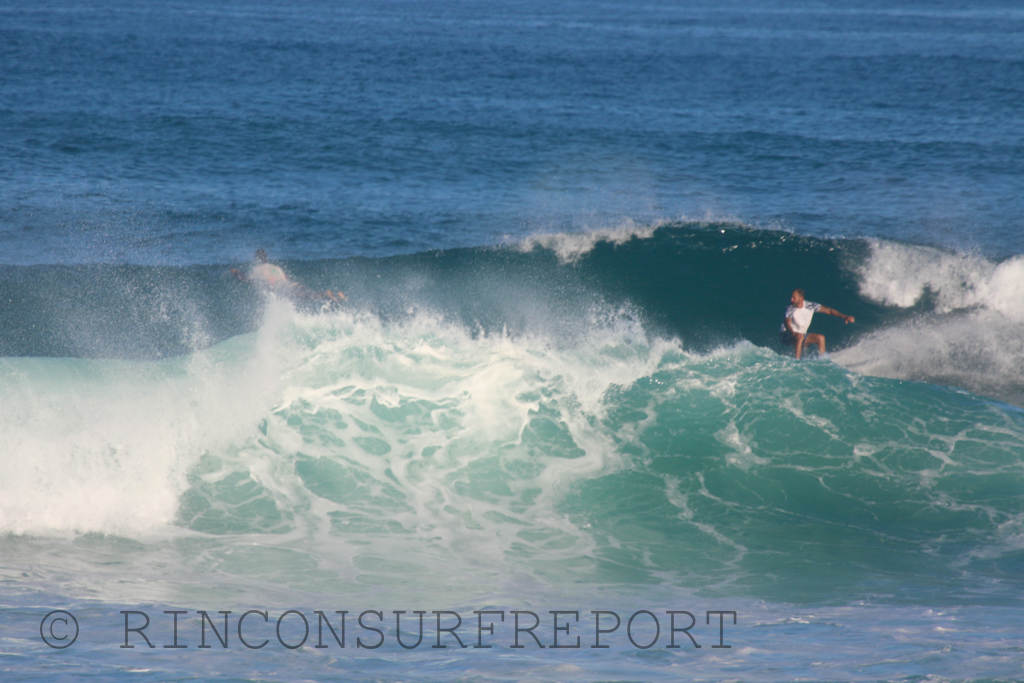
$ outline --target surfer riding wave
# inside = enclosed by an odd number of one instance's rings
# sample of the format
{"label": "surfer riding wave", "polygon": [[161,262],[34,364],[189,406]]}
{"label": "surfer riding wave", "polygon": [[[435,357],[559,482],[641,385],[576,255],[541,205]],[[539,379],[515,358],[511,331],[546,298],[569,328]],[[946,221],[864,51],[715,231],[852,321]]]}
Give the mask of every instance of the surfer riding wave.
{"label": "surfer riding wave", "polygon": [[814,302],[806,301],[803,289],[795,289],[791,295],[790,305],[786,310],[783,323],[779,332],[780,340],[783,344],[794,348],[796,359],[800,360],[805,344],[817,344],[819,356],[825,355],[825,337],[821,334],[807,332],[814,314],[818,312],[842,318],[846,324],[855,322],[855,317],[843,314],[836,310]]}

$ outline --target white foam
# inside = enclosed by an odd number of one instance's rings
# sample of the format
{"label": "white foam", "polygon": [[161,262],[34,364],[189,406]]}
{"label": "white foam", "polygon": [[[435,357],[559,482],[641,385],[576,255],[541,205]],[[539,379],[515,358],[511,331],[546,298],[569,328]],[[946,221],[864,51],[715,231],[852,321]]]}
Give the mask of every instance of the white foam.
{"label": "white foam", "polygon": [[770,460],[756,455],[750,444],[750,438],[741,434],[734,420],[730,420],[727,426],[714,434],[716,439],[730,450],[724,457],[728,464],[739,468],[743,470],[747,470],[756,465],[765,465],[770,464]]}
{"label": "white foam", "polygon": [[3,388],[0,394],[0,433],[3,437],[0,489],[0,530],[17,533],[67,531],[133,534],[150,531],[173,522],[189,468],[204,451],[234,441],[254,427],[274,392],[277,366],[271,354],[273,346],[262,337],[237,340],[185,358],[154,362],[70,359],[18,358],[0,360]]}
{"label": "white foam", "polygon": [[937,312],[944,313],[977,307],[999,312],[1011,320],[1024,323],[1024,257],[1017,257],[997,263],[975,255],[949,252],[933,248],[880,241],[871,242],[871,256],[860,269],[860,290],[862,295],[881,304],[908,308],[918,303],[927,291],[934,297]]}
{"label": "white foam", "polygon": [[[558,334],[514,336],[477,332],[424,313],[391,324],[361,312],[302,315],[284,302],[270,300],[261,330],[183,359],[156,362],[20,359],[0,361],[5,388],[0,397],[0,431],[5,437],[0,485],[0,530],[41,537],[93,531],[147,541],[205,534],[211,526],[196,525],[194,530],[175,526],[192,475],[201,481],[191,496],[212,496],[213,513],[226,521],[213,558],[242,581],[260,581],[291,561],[302,562],[311,547],[340,592],[406,557],[406,581],[429,590],[452,571],[453,557],[477,586],[534,585],[538,578],[524,560],[540,552],[547,562],[586,563],[594,555],[593,540],[558,508],[573,482],[615,470],[621,461],[614,436],[602,424],[608,392],[654,374],[666,359],[684,356],[676,341],[649,340],[634,316],[612,310],[584,311],[575,323],[586,330],[568,343]],[[367,494],[339,499],[312,491],[296,464],[317,459],[332,472]],[[239,503],[221,483],[228,477],[280,512],[282,521],[272,534],[257,525],[252,496]],[[173,542],[157,553],[187,577],[196,558],[176,557]],[[426,410],[408,419],[387,413],[413,404]],[[156,576],[161,570],[145,563],[131,565],[139,577]],[[117,582],[112,594],[148,590],[144,584],[129,589]],[[215,471],[195,468],[202,455],[208,454]],[[104,572],[90,572],[90,590],[95,590]],[[379,522],[381,531],[359,530]]]}
{"label": "white foam", "polygon": [[[452,571],[443,559],[445,552],[482,560],[487,566],[475,568],[492,583],[514,580],[516,566],[542,548],[546,563],[560,558],[574,564],[591,555],[592,539],[557,510],[567,490],[576,482],[616,470],[622,463],[615,436],[602,424],[608,393],[655,373],[669,357],[684,355],[675,341],[648,340],[635,319],[609,311],[587,314],[589,334],[576,336],[571,345],[540,335],[477,334],[423,313],[401,323],[383,324],[374,317],[345,314],[303,318],[297,322],[309,344],[305,360],[285,375],[282,412],[270,421],[265,458],[322,457],[384,486],[397,487],[410,511],[378,510],[364,500],[312,501],[319,519],[333,513],[381,516],[400,524],[406,533],[374,538],[372,553],[408,557],[410,541],[419,549],[413,554],[440,574]],[[333,433],[345,446],[321,448],[306,441],[287,420],[301,405],[308,415],[326,411],[341,415],[349,426]],[[373,406],[393,407],[416,403],[436,405],[428,419],[389,422]],[[280,491],[279,505],[305,510],[309,495],[297,481],[293,490]],[[356,440],[368,436],[388,444],[388,452],[368,453]],[[537,430],[561,431],[561,436],[537,443]],[[342,542],[328,534],[317,538],[318,548]],[[509,557],[501,572],[492,575],[494,558]],[[345,553],[360,557],[370,552],[357,547]],[[338,567],[338,573],[350,575],[359,568]],[[260,480],[268,490],[276,484]]]}
{"label": "white foam", "polygon": [[571,263],[591,252],[600,243],[605,242],[618,246],[626,243],[633,239],[649,239],[658,228],[667,223],[663,221],[638,226],[632,219],[626,219],[617,226],[582,231],[533,235],[521,240],[515,245],[520,251],[528,252],[538,247],[552,250],[562,264]]}
{"label": "white foam", "polygon": [[938,249],[877,241],[871,244],[871,256],[860,269],[860,292],[866,297],[883,305],[909,308],[919,303],[926,293],[933,299],[936,312],[866,334],[853,346],[832,354],[835,361],[856,372],[889,378],[919,380],[959,387],[1014,403],[1024,404],[1024,256],[997,263],[974,255],[947,252]]}

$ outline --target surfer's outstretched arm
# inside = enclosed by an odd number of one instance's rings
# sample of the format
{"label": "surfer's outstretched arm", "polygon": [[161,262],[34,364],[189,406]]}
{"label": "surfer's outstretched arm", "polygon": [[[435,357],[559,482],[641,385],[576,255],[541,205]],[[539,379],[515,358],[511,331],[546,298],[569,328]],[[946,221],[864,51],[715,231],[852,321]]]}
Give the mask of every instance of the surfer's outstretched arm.
{"label": "surfer's outstretched arm", "polygon": [[833,316],[838,317],[843,319],[845,324],[848,324],[856,322],[854,316],[848,316],[834,309],[822,305],[819,309],[820,312],[828,314]]}

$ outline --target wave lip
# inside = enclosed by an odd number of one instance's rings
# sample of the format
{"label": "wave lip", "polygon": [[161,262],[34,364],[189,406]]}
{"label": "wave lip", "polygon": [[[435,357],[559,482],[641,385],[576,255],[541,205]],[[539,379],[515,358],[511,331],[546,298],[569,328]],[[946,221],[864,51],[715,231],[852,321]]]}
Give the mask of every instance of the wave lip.
{"label": "wave lip", "polygon": [[659,222],[639,225],[628,219],[614,227],[574,232],[554,233],[533,235],[519,240],[515,243],[515,248],[523,252],[529,252],[538,247],[552,251],[558,258],[559,263],[564,264],[574,263],[591,252],[599,243],[606,243],[618,246],[635,239],[649,239],[666,222]]}
{"label": "wave lip", "polygon": [[874,240],[870,242],[870,258],[859,270],[861,295],[885,305],[907,308],[913,307],[927,297],[936,312],[947,313],[976,307],[998,312],[1015,322],[1024,322],[1024,255],[996,262],[978,256],[946,251],[937,248]]}

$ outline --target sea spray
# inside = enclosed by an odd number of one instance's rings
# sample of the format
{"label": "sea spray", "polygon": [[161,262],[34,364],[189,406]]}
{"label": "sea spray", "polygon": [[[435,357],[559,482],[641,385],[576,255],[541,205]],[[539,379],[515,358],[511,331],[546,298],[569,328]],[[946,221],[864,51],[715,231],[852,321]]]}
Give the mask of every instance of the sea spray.
{"label": "sea spray", "polygon": [[268,308],[267,325],[259,332],[187,356],[161,361],[102,360],[62,358],[1,358],[0,433],[4,434],[4,476],[0,482],[0,528],[15,533],[65,531],[126,534],[143,533],[174,521],[186,483],[186,475],[205,451],[237,442],[270,406],[275,394],[282,363],[266,340],[272,329],[273,306]]}
{"label": "sea spray", "polygon": [[979,256],[889,242],[871,241],[869,257],[858,267],[860,293],[870,301],[914,312],[912,318],[870,330],[853,345],[834,355],[837,362],[858,372],[886,377],[915,379],[960,387],[1024,406],[1024,298],[1024,259],[1017,257],[995,262]]}

